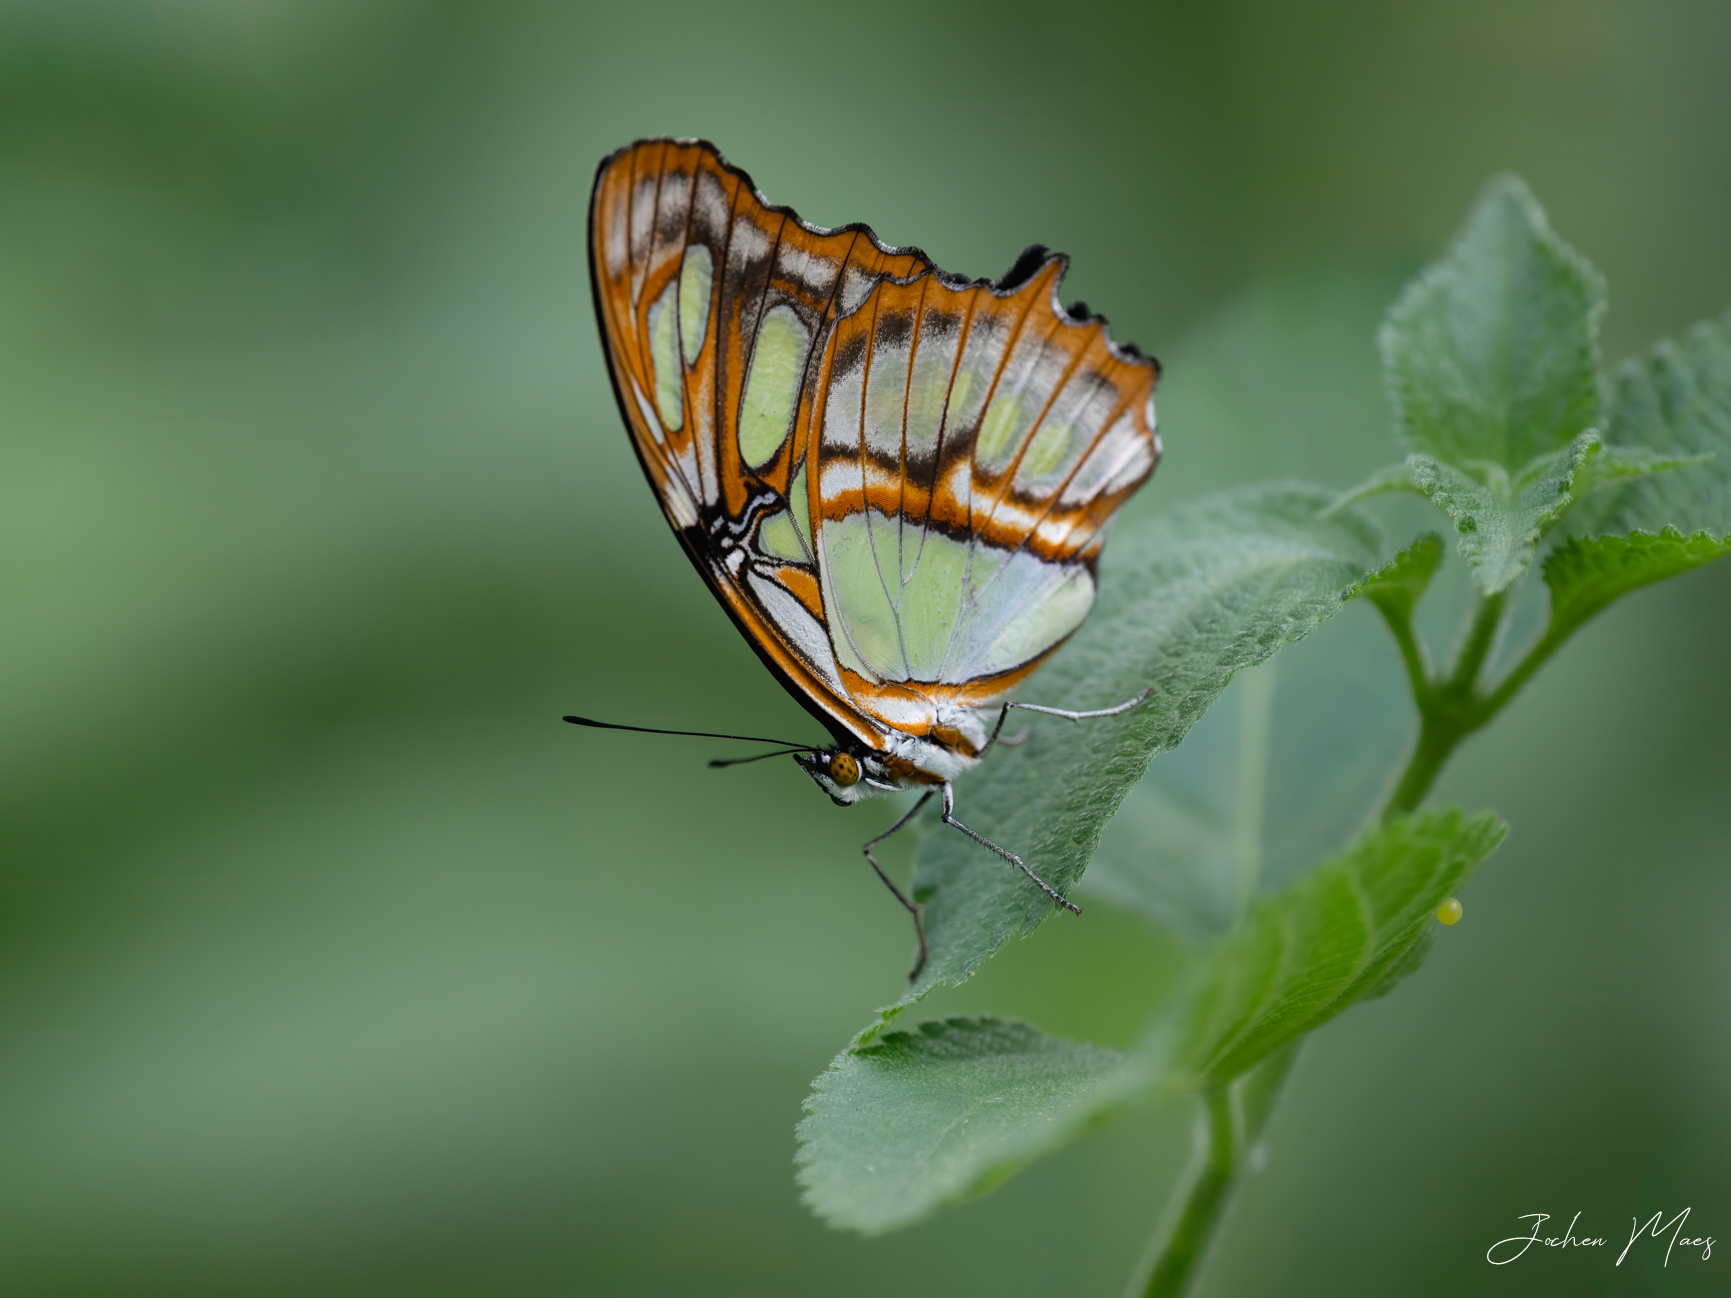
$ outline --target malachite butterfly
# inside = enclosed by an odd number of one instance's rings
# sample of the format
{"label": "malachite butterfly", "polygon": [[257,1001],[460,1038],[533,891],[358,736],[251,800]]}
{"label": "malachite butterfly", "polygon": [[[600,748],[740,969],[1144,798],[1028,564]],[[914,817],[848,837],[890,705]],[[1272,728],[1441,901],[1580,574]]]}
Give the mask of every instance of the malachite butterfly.
{"label": "malachite butterfly", "polygon": [[[615,394],[639,459],[669,522],[706,583],[771,672],[833,735],[831,746],[787,745],[797,763],[842,805],[879,792],[922,792],[898,829],[940,792],[943,820],[1019,868],[1058,903],[1076,910],[1018,857],[955,820],[951,779],[986,755],[1012,706],[1079,719],[1127,711],[1145,698],[1081,714],[1006,700],[1080,626],[1094,601],[1098,560],[1111,514],[1149,477],[1160,454],[1152,397],[1160,367],[1110,337],[1104,319],[1056,298],[1067,258],[1032,246],[999,281],[970,280],[943,272],[919,249],[886,247],[862,224],[826,231],[765,200],[751,180],[704,140],[645,139],[602,160],[591,200],[588,247],[594,300]],[[870,847],[865,856],[919,925],[919,910],[879,869]]]}

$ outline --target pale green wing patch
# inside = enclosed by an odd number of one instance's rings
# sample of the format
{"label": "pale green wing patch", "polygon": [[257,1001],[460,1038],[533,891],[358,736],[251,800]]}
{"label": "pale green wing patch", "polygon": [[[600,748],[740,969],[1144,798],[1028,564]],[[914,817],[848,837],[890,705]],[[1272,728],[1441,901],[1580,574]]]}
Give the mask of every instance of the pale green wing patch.
{"label": "pale green wing patch", "polygon": [[808,563],[809,559],[794,520],[788,511],[782,510],[765,517],[759,525],[757,549],[765,556],[800,564]]}
{"label": "pale green wing patch", "polygon": [[952,374],[955,369],[960,338],[958,326],[937,329],[928,319],[911,369],[906,402],[905,442],[909,459],[936,453],[940,430],[944,424],[947,406],[952,397]]}
{"label": "pale green wing patch", "polygon": [[790,431],[810,340],[810,331],[792,308],[784,304],[767,311],[759,328],[741,406],[737,434],[741,458],[752,469],[759,469],[773,458]]}
{"label": "pale green wing patch", "polygon": [[936,531],[909,528],[920,535],[918,559],[903,590],[898,614],[911,679],[937,680],[952,637],[962,588],[967,576],[968,546]]}
{"label": "pale green wing patch", "polygon": [[1077,629],[1093,606],[1094,580],[1086,567],[1051,565],[1020,552],[1011,557],[992,592],[976,615],[977,622],[989,627],[998,624],[997,633],[982,646],[976,636],[952,665],[952,679],[963,680],[1008,670],[1038,656]]}
{"label": "pale green wing patch", "polygon": [[[890,517],[874,509],[866,512],[873,555],[886,594],[892,606],[899,606],[902,585],[901,557],[903,520],[898,517]],[[902,657],[898,646],[897,657]],[[900,636],[898,628],[897,639],[899,645]]]}
{"label": "pale green wing patch", "polygon": [[1001,468],[1009,459],[1007,452],[1016,442],[1016,432],[1020,423],[1021,401],[1017,394],[1006,394],[995,399],[986,413],[975,444],[976,459],[981,465],[990,469]]}
{"label": "pale green wing patch", "polygon": [[820,531],[818,553],[823,591],[831,625],[831,638],[839,660],[871,679],[906,679],[906,665],[902,658],[895,610],[890,601],[873,550],[868,519],[863,513],[826,521]]}
{"label": "pale green wing patch", "polygon": [[[902,520],[899,552],[897,521],[872,510],[824,523],[817,552],[836,656],[858,671],[849,651],[878,679],[959,683],[1011,669],[1038,656],[1080,626],[1093,604],[1094,580],[1085,566],[1050,564],[1031,554],[958,541],[935,529],[918,528]],[[898,559],[902,552],[918,558],[903,580]],[[772,535],[767,521],[760,536]]]}
{"label": "pale green wing patch", "polygon": [[713,268],[712,256],[707,246],[699,243],[687,247],[683,258],[679,280],[679,325],[683,358],[687,368],[693,366],[705,340],[710,309]]}
{"label": "pale green wing patch", "polygon": [[655,403],[662,424],[669,432],[679,430],[683,424],[683,369],[679,360],[676,335],[677,317],[676,299],[677,285],[671,283],[651,307],[648,316],[648,326],[654,381]]}
{"label": "pale green wing patch", "polygon": [[902,445],[904,417],[909,376],[909,346],[906,338],[894,346],[880,339],[871,353],[864,405],[864,436],[866,448],[890,457],[898,455]]}

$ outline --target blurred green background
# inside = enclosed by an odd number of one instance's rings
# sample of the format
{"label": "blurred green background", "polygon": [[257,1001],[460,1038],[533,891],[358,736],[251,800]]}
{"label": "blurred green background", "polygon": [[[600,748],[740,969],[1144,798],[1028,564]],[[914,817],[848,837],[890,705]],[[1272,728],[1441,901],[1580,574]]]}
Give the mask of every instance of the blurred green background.
{"label": "blurred green background", "polygon": [[[571,709],[653,725],[812,731],[736,636],[666,533],[617,421],[591,317],[582,245],[587,189],[601,154],[644,133],[704,134],[812,221],[863,220],[962,273],[998,274],[1035,239],[1074,255],[1068,287],[1168,365],[1160,403],[1168,457],[1138,509],[1232,482],[1298,474],[1342,487],[1391,457],[1372,333],[1400,278],[1440,249],[1488,173],[1516,168],[1612,285],[1606,355],[1616,359],[1731,302],[1731,9],[1680,2],[948,5],[420,3],[398,0],[10,0],[0,14],[0,1292],[25,1295],[780,1295],[1117,1294],[1188,1147],[1186,1110],[1152,1105],[1033,1168],[992,1197],[882,1241],[828,1233],[796,1201],[792,1129],[809,1080],[900,983],[907,923],[857,855],[895,807],[837,811],[787,762],[708,772],[714,744],[579,732],[556,721]],[[1204,1290],[1206,1294],[1723,1293],[1731,1276],[1731,871],[1726,871],[1731,572],[1720,568],[1632,597],[1587,630],[1449,773],[1441,795],[1503,812],[1515,827],[1420,977],[1324,1030],[1302,1062]],[[1172,938],[1099,904],[1015,947],[930,1013],[993,1010],[1115,1045],[1134,1039],[1173,964]],[[1692,1229],[1726,1239],[1711,1261],[1542,1255],[1493,1271],[1483,1252],[1537,1210],[1625,1239],[1630,1215],[1689,1207]],[[1352,608],[1299,653],[1358,633]]]}

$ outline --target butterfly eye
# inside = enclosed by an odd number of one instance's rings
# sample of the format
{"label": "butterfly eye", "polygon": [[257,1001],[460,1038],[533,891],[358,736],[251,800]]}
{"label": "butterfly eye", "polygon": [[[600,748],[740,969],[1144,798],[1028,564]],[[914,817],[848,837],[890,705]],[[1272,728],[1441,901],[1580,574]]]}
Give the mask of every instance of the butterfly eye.
{"label": "butterfly eye", "polygon": [[1461,919],[1463,914],[1463,907],[1458,899],[1450,898],[1441,905],[1436,912],[1436,917],[1439,922],[1445,925],[1453,925]]}
{"label": "butterfly eye", "polygon": [[860,768],[856,759],[848,753],[838,752],[831,756],[828,769],[829,778],[838,786],[845,787],[853,785],[860,779]]}

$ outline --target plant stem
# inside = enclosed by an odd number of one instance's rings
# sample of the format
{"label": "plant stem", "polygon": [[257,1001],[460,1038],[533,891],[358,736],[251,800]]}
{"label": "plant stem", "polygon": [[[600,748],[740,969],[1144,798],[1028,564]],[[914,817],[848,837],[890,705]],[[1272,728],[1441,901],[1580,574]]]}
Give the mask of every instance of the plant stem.
{"label": "plant stem", "polygon": [[1188,1185],[1169,1231],[1158,1238],[1154,1264],[1146,1285],[1139,1290],[1143,1298],[1181,1298],[1193,1284],[1210,1243],[1222,1219],[1242,1165],[1242,1122],[1230,1083],[1211,1080],[1203,1092],[1204,1109],[1197,1154]]}
{"label": "plant stem", "polygon": [[1196,1156],[1148,1250],[1131,1279],[1126,1298],[1179,1298],[1195,1287],[1212,1240],[1223,1221],[1239,1179],[1253,1167],[1251,1156],[1303,1045],[1302,1035],[1281,1047],[1233,1082],[1210,1078],[1201,1088],[1202,1111],[1199,1115]]}
{"label": "plant stem", "polygon": [[1473,692],[1481,669],[1500,627],[1506,603],[1506,591],[1490,595],[1480,595],[1477,600],[1473,618],[1464,641],[1452,676],[1445,689],[1469,695]]}
{"label": "plant stem", "polygon": [[1381,817],[1384,823],[1415,810],[1428,792],[1454,748],[1465,734],[1460,729],[1439,721],[1429,714],[1421,714],[1421,727],[1419,737],[1399,782],[1390,797]]}
{"label": "plant stem", "polygon": [[1534,669],[1525,661],[1489,699],[1479,692],[1478,679],[1502,623],[1506,608],[1506,592],[1480,596],[1452,672],[1445,680],[1430,681],[1412,669],[1418,658],[1409,615],[1380,606],[1405,659],[1421,721],[1419,739],[1380,819],[1386,822],[1417,809],[1459,742],[1488,721]]}
{"label": "plant stem", "polygon": [[1480,708],[1487,721],[1499,711],[1527,681],[1536,670],[1568,636],[1572,628],[1559,634],[1554,625],[1531,646],[1521,660],[1495,689],[1482,701]]}
{"label": "plant stem", "polygon": [[[1411,606],[1380,600],[1376,601],[1400,649],[1421,721],[1418,741],[1381,817],[1385,821],[1413,811],[1422,802],[1458,742],[1493,718],[1564,638],[1547,631],[1502,682],[1490,693],[1481,692],[1478,681],[1506,614],[1506,594],[1480,595],[1454,666],[1447,676],[1432,678],[1411,621]],[[1212,1079],[1205,1085],[1197,1155],[1166,1226],[1156,1235],[1145,1285],[1132,1284],[1131,1298],[1182,1298],[1194,1285],[1209,1246],[1222,1221],[1244,1167],[1247,1146],[1254,1141],[1273,1104],[1297,1050],[1295,1045],[1268,1062],[1249,1129],[1233,1084]]]}
{"label": "plant stem", "polygon": [[1411,621],[1410,610],[1378,600],[1376,605],[1383,615],[1400,651],[1414,699],[1423,709],[1432,689],[1428,663],[1423,647],[1418,640]]}

